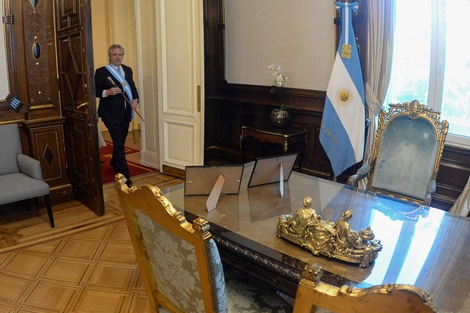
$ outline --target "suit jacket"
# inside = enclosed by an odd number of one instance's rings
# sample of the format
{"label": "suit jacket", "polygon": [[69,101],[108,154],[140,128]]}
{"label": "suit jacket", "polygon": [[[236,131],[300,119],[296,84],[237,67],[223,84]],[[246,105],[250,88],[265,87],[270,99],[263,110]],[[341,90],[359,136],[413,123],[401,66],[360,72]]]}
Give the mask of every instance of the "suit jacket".
{"label": "suit jacket", "polygon": [[[98,111],[99,116],[105,124],[119,124],[125,121],[130,122],[132,115],[131,108],[129,104],[124,107],[125,100],[120,94],[112,96],[102,97],[103,90],[113,87],[112,83],[107,78],[111,77],[118,87],[123,91],[123,86],[113,76],[107,69],[106,67],[99,67],[95,73],[95,83],[96,97],[101,99],[100,100]],[[121,64],[125,74],[125,78],[131,88],[132,94],[132,98],[128,100],[132,102],[133,99],[138,99],[138,93],[133,78],[133,72],[131,68]]]}

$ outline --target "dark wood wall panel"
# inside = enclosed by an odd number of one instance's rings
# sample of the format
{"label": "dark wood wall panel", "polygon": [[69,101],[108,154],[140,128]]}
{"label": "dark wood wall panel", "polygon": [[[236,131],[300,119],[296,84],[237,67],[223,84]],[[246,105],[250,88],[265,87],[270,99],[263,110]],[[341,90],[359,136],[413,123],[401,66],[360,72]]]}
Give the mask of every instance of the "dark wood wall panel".
{"label": "dark wood wall panel", "polygon": [[435,205],[446,209],[451,207],[451,206],[460,195],[467,182],[470,175],[470,151],[463,149],[450,146],[446,146],[444,149],[437,178],[437,191],[435,196],[433,199]]}
{"label": "dark wood wall panel", "polygon": [[[266,89],[264,101],[258,86],[253,86],[253,96],[248,92],[245,85],[243,95],[232,95],[226,98],[220,97],[211,100],[206,103],[206,125],[210,131],[206,131],[205,141],[206,155],[208,159],[216,155],[233,163],[241,162],[240,138],[242,126],[259,127],[265,127],[270,125],[270,112],[278,106],[277,99],[273,101],[272,97]],[[304,104],[322,101],[321,95],[316,94],[315,99],[309,94],[299,101],[300,105],[292,100],[303,97],[298,95],[294,98],[295,90],[291,90],[290,99],[287,103],[290,117],[290,125],[302,127],[307,130],[307,143],[306,152],[302,166],[302,172],[333,180],[333,174],[329,160],[318,139],[322,115],[322,110],[317,110],[315,104],[309,107]],[[247,151],[247,160],[253,160],[257,157],[261,156],[262,148],[259,144],[248,139],[246,143]],[[346,182],[349,176],[358,166],[351,168],[338,178],[338,181]],[[270,151],[276,152],[275,148]]]}
{"label": "dark wood wall panel", "polygon": [[63,144],[64,133],[63,126],[65,119],[61,117],[50,119],[44,121],[39,120],[24,122],[24,128],[27,133],[29,154],[34,158],[40,161],[44,180],[49,184],[51,195],[55,202],[61,202],[73,199],[72,188],[68,180],[67,169],[64,147]]}

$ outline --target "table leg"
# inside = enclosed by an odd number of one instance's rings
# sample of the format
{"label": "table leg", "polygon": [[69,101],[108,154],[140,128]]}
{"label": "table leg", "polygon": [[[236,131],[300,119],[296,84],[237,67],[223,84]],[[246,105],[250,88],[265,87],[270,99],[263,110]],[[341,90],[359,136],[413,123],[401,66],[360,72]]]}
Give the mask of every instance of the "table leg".
{"label": "table leg", "polygon": [[245,139],[245,134],[243,129],[240,138],[240,146],[242,158],[242,164],[245,164],[246,160],[246,156]]}

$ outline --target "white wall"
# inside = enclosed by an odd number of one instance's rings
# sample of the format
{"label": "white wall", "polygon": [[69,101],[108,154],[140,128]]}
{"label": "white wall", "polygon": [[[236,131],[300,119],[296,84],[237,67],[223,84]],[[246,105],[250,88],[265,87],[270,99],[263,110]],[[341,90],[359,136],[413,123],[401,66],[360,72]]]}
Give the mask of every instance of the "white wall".
{"label": "white wall", "polygon": [[142,124],[142,140],[141,163],[160,170],[159,151],[158,120],[158,102],[157,59],[157,41],[156,6],[155,1],[135,0],[136,29],[137,49],[137,61],[139,69],[138,80],[137,80],[140,87],[139,94],[145,121]]}
{"label": "white wall", "polygon": [[335,50],[335,27],[333,23],[336,9],[333,1],[299,0],[227,0],[225,4],[226,76],[229,83],[235,83],[259,85],[272,85],[273,78],[268,67],[271,63],[279,63],[288,79],[285,87],[320,90],[326,90],[334,60]]}

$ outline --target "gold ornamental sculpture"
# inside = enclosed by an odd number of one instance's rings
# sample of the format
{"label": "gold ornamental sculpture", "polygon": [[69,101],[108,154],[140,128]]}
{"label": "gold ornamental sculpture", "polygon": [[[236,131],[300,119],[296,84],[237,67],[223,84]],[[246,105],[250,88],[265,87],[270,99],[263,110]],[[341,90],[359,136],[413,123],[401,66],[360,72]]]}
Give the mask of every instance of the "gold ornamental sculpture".
{"label": "gold ornamental sculpture", "polygon": [[332,222],[324,220],[311,208],[312,200],[310,197],[305,197],[303,201],[303,207],[297,210],[294,215],[286,214],[280,215],[277,227],[277,237],[281,237],[309,250],[316,256],[322,255],[348,262],[355,263],[359,263],[359,267],[368,267],[370,262],[374,261],[378,257],[378,253],[382,250],[382,245],[380,241],[376,239],[372,229],[368,227],[358,232],[350,229],[349,222],[352,216],[352,210],[346,210],[338,221]]}

